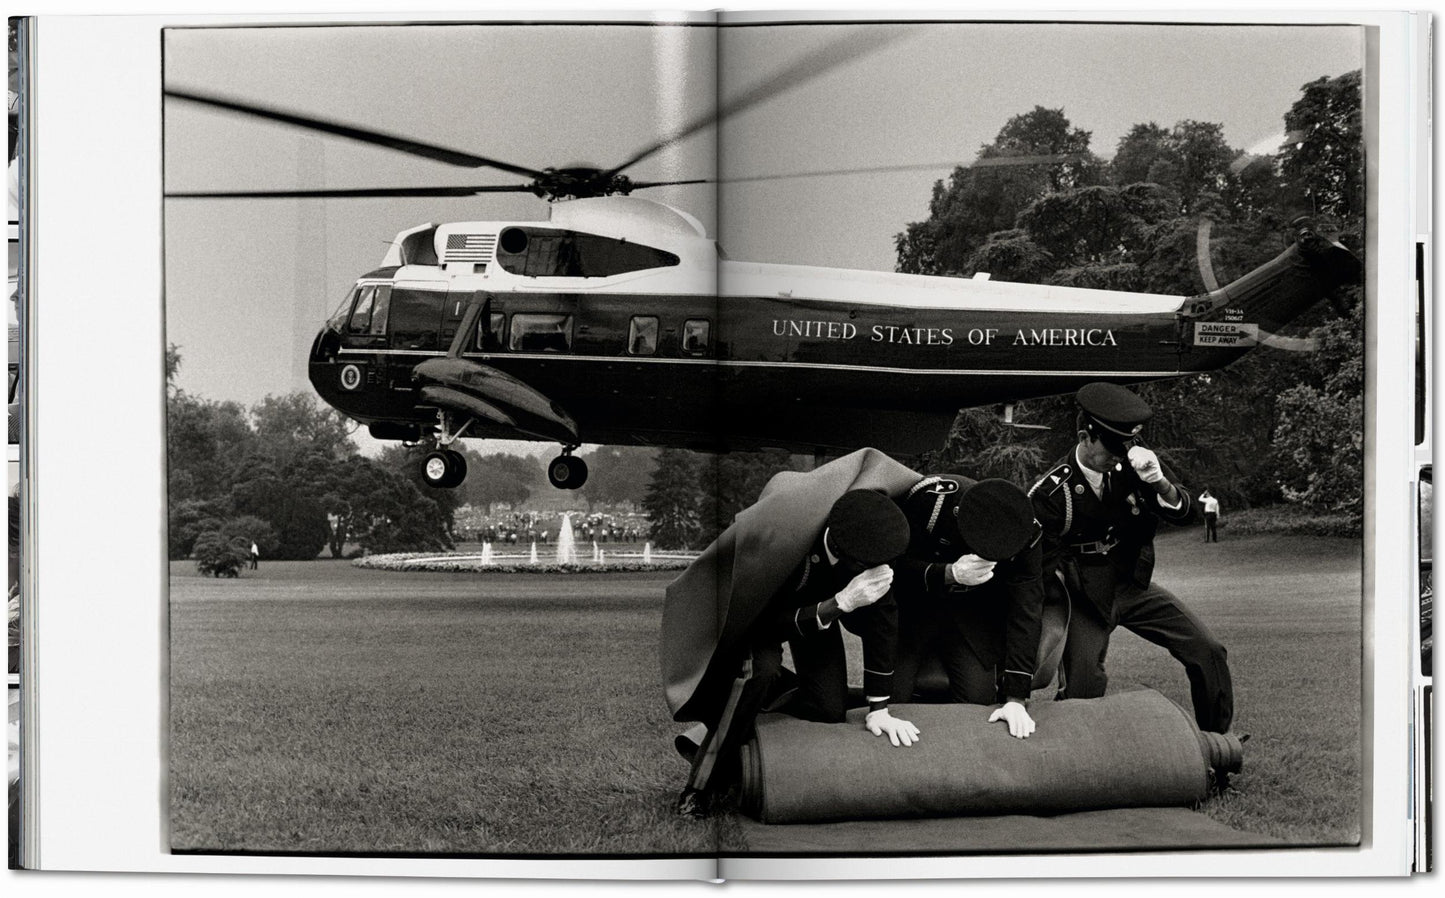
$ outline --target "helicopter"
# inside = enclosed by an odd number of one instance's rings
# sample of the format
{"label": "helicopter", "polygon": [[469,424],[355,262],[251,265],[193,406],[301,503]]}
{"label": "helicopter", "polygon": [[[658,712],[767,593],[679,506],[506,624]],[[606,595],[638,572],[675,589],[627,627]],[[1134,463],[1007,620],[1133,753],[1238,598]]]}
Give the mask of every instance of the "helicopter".
{"label": "helicopter", "polygon": [[[960,408],[1000,405],[1006,425],[1018,400],[1068,393],[1091,381],[1139,383],[1223,368],[1261,344],[1335,288],[1360,277],[1360,263],[1348,249],[1319,235],[1306,217],[1295,221],[1296,239],[1282,254],[1234,281],[1191,297],[999,282],[981,273],[969,279],[739,261],[726,258],[698,220],[681,209],[631,195],[645,188],[712,183],[716,180],[633,181],[624,171],[665,147],[770,94],[760,90],[651,144],[613,168],[582,164],[534,168],[244,100],[172,88],[167,97],[468,168],[488,168],[529,179],[522,183],[476,186],[166,193],[169,198],[450,197],[506,192],[532,193],[545,203],[548,219],[425,223],[397,232],[377,267],[359,278],[310,344],[308,378],[325,403],[363,424],[374,438],[429,446],[422,473],[433,487],[457,487],[466,477],[464,457],[452,447],[463,438],[507,438],[557,443],[562,449],[546,468],[553,487],[577,490],[587,479],[586,463],[573,453],[584,443],[676,447],[712,451],[778,449],[821,456],[869,446],[894,454],[915,454],[940,445]],[[1015,164],[1051,164],[1059,159],[1019,158]]]}

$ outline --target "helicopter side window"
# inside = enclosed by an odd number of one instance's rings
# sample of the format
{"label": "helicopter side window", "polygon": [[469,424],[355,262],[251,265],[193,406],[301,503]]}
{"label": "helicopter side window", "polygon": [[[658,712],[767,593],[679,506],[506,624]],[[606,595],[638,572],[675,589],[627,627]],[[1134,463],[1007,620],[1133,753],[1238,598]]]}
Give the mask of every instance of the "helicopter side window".
{"label": "helicopter side window", "polygon": [[519,313],[512,316],[509,348],[515,351],[532,352],[567,352],[571,349],[572,329],[572,319],[571,315],[551,314]]}
{"label": "helicopter side window", "polygon": [[372,311],[369,334],[373,336],[385,336],[389,315],[391,292],[391,286],[381,285],[376,288],[374,305]]}
{"label": "helicopter side window", "polygon": [[504,333],[506,318],[505,313],[490,313],[486,322],[478,322],[478,344],[483,352],[500,351],[504,345]]}
{"label": "helicopter side window", "polygon": [[633,355],[653,355],[657,352],[659,321],[656,316],[636,316],[631,319],[629,334],[628,347],[629,353]]}
{"label": "helicopter side window", "polygon": [[679,256],[650,247],[613,238],[578,234],[577,239],[577,251],[579,266],[584,277],[605,277],[635,271],[679,265]]}
{"label": "helicopter side window", "polygon": [[389,320],[392,349],[433,350],[439,348],[439,337],[443,307],[449,296],[443,291],[404,289],[391,289]]}
{"label": "helicopter side window", "polygon": [[671,253],[616,238],[539,228],[512,227],[503,231],[496,254],[496,261],[506,272],[527,277],[605,277],[635,271],[679,265],[679,257]]}
{"label": "helicopter side window", "polygon": [[693,355],[703,355],[708,352],[710,341],[710,321],[706,319],[689,319],[684,323],[682,343],[682,352]]}

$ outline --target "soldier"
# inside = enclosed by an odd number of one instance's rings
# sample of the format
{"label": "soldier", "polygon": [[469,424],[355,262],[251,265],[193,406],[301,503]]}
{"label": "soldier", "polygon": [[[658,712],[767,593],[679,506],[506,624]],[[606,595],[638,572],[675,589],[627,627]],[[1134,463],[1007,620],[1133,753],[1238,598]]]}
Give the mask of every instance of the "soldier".
{"label": "soldier", "polygon": [[1036,727],[1025,706],[1031,693],[1039,647],[1043,604],[1041,528],[1027,494],[1002,478],[976,481],[958,474],[925,476],[899,501],[911,527],[908,552],[893,565],[900,620],[900,634],[894,696],[899,702],[911,701],[920,664],[936,654],[947,676],[950,700],[975,704],[1001,703],[988,722],[1005,721],[1012,736],[1026,739]]}
{"label": "soldier", "polygon": [[[765,707],[808,720],[841,724],[847,711],[848,675],[842,626],[862,638],[863,684],[869,707],[863,725],[875,736],[887,736],[894,746],[909,746],[920,737],[912,722],[892,717],[889,710],[897,635],[897,608],[890,588],[894,573],[887,564],[902,554],[908,543],[908,524],[894,502],[886,494],[867,488],[846,491],[834,504],[809,554],[757,613],[740,647],[751,668],[744,685],[722,712],[696,750],[688,786],[678,803],[680,811],[705,814],[720,784],[713,771],[720,766],[731,766],[738,748],[751,732],[754,716]],[[782,666],[782,642],[788,642],[797,676],[788,675]],[[720,778],[726,783],[731,770]]]}
{"label": "soldier", "polygon": [[1159,519],[1177,524],[1190,518],[1192,510],[1190,495],[1167,478],[1155,453],[1134,442],[1153,411],[1141,398],[1119,385],[1092,382],[1078,391],[1077,448],[1042,477],[1029,492],[1043,527],[1045,588],[1055,589],[1060,571],[1072,605],[1063,663],[1064,686],[1058,698],[1101,697],[1106,687],[1105,658],[1111,631],[1119,625],[1162,647],[1183,664],[1189,679],[1196,720],[1202,730],[1224,733],[1229,729],[1233,711],[1232,685],[1225,649],[1188,607],[1167,590],[1151,583],[1155,557],[1153,541]]}

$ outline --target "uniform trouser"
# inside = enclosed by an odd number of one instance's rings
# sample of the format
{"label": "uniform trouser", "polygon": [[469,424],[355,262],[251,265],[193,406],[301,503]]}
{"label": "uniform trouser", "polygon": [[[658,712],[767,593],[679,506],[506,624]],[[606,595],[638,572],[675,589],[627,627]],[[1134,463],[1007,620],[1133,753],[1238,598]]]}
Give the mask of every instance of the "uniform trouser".
{"label": "uniform trouser", "polygon": [[962,634],[957,616],[935,607],[930,607],[927,598],[917,601],[899,601],[899,644],[894,679],[893,701],[900,703],[910,702],[917,688],[920,668],[932,657],[939,658],[948,681],[949,701],[978,704],[991,704],[997,700],[997,667],[983,661]]}
{"label": "uniform trouser", "polygon": [[[1233,691],[1226,650],[1201,621],[1171,592],[1155,585],[1142,589],[1131,583],[1116,583],[1112,565],[1081,565],[1081,577],[1087,596],[1072,596],[1072,609],[1062,664],[1066,686],[1060,693],[1060,698],[1090,698],[1103,696],[1107,683],[1105,661],[1110,635],[1115,627],[1120,626],[1165,649],[1184,666],[1191,686],[1191,696],[1197,723],[1201,730],[1224,733],[1230,728],[1233,711]],[[1104,601],[1091,601],[1090,597],[1102,597]]]}

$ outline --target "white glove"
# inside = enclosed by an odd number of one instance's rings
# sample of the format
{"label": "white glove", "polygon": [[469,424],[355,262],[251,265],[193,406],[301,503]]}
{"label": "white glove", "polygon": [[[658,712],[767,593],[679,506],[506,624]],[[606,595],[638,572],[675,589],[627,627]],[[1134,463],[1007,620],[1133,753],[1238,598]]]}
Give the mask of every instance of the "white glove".
{"label": "white glove", "polygon": [[1016,701],[1009,701],[993,712],[989,719],[990,724],[1003,719],[1007,724],[1010,735],[1019,738],[1026,738],[1036,730],[1036,724],[1022,704]]}
{"label": "white glove", "polygon": [[873,604],[885,595],[891,586],[894,571],[887,565],[880,565],[864,571],[853,578],[848,585],[834,597],[841,612],[848,613],[858,608]]}
{"label": "white glove", "polygon": [[894,746],[910,746],[919,739],[920,735],[918,728],[910,722],[892,717],[886,707],[868,713],[865,718],[865,726],[875,736],[887,734]]}
{"label": "white glove", "polygon": [[1134,446],[1129,449],[1127,455],[1129,463],[1141,480],[1146,483],[1157,483],[1165,479],[1157,456],[1153,451],[1141,446]]}
{"label": "white glove", "polygon": [[996,562],[986,560],[974,554],[965,554],[950,565],[952,573],[955,582],[961,585],[970,587],[977,586],[991,579]]}

